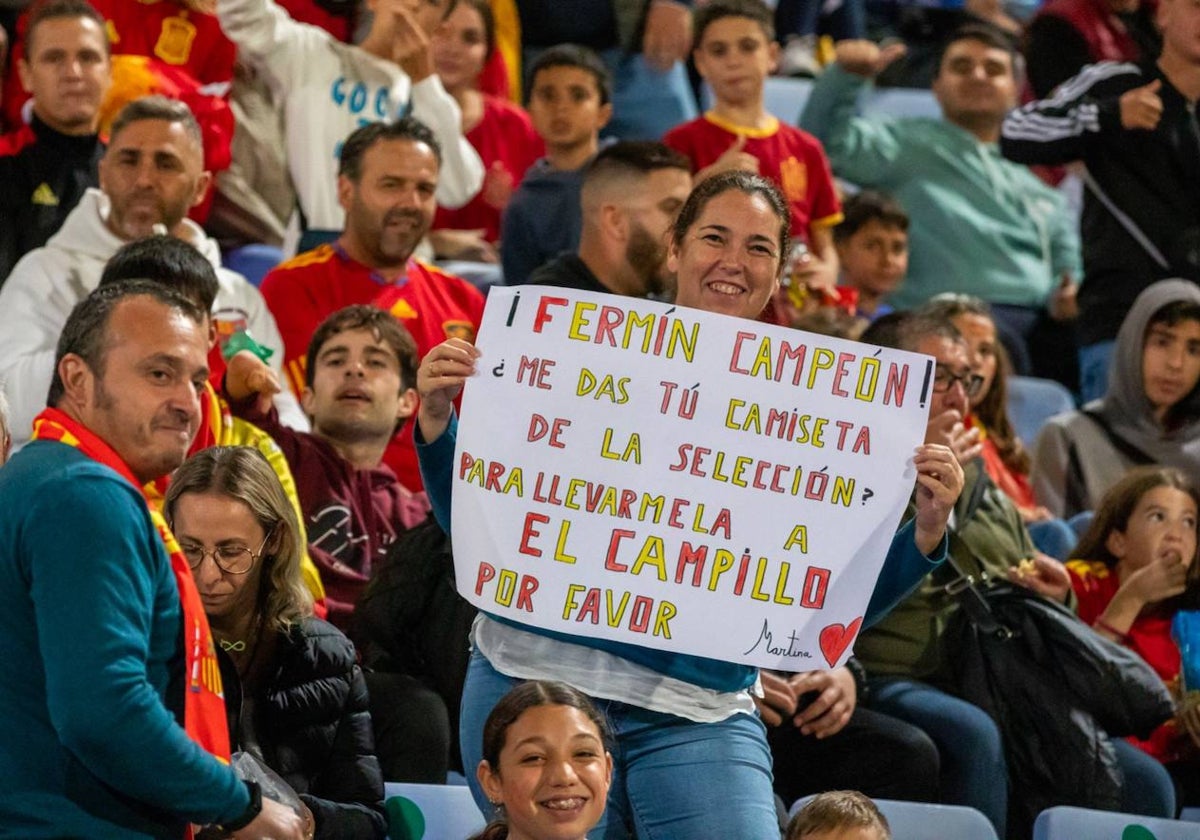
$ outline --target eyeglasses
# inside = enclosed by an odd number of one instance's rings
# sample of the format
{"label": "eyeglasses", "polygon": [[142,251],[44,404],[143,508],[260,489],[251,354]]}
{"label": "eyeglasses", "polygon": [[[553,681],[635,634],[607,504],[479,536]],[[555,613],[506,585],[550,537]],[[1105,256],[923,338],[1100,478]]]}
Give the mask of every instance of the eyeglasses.
{"label": "eyeglasses", "polygon": [[197,545],[181,545],[181,552],[193,571],[200,567],[206,556],[211,556],[218,568],[227,574],[241,575],[249,572],[255,563],[262,555],[263,550],[272,533],[268,532],[257,552],[252,551],[246,547],[233,545],[222,545],[209,550]]}
{"label": "eyeglasses", "polygon": [[937,364],[933,380],[933,392],[942,393],[949,391],[955,383],[961,384],[967,397],[974,397],[978,394],[984,383],[984,378],[978,374],[968,373],[958,375],[951,373],[947,368]]}

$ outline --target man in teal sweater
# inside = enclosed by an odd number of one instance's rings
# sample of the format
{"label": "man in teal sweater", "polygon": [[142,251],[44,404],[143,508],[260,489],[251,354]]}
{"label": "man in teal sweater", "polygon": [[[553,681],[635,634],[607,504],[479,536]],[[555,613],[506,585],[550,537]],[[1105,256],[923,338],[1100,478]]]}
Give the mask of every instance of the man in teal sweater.
{"label": "man in teal sweater", "polygon": [[837,175],[861,186],[887,191],[899,200],[910,217],[910,263],[905,283],[888,301],[898,308],[911,308],[942,292],[968,292],[990,302],[1019,372],[1027,373],[1040,362],[1025,353],[1030,337],[1066,333],[1055,324],[1074,317],[1075,280],[1081,273],[1078,236],[1062,196],[1042,183],[1028,168],[1005,160],[998,151],[999,132],[1005,114],[1016,102],[1012,47],[988,29],[965,26],[947,41],[932,88],[944,118],[867,119],[856,116],[856,102],[873,78],[904,51],[903,46],[880,47],[868,41],[845,41],[837,44],[837,62],[818,79],[801,118],[801,126],[821,139]]}
{"label": "man in teal sweater", "polygon": [[[0,837],[183,838],[190,824],[220,824],[238,838],[305,838],[304,824],[292,810],[262,798],[229,767],[219,680],[203,668],[185,670],[184,661],[215,664],[184,650],[184,622],[190,618],[187,643],[198,649],[208,630],[192,583],[190,593],[167,552],[179,550],[159,532],[140,486],[181,464],[199,421],[198,392],[207,378],[207,340],[200,311],[174,293],[145,282],[135,281],[96,291],[74,309],[60,338],[48,405],[35,424],[34,439],[0,473],[0,705],[6,731],[0,755]],[[197,728],[196,697],[207,697],[220,722],[218,729]],[[225,761],[204,748],[219,747],[223,734]]]}

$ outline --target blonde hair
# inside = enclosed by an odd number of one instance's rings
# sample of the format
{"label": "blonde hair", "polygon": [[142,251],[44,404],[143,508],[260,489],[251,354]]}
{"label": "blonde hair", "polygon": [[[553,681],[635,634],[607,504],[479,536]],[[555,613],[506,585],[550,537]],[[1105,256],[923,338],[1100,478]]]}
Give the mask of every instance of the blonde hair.
{"label": "blonde hair", "polygon": [[215,493],[241,502],[250,510],[268,538],[261,559],[263,571],[255,604],[264,626],[283,634],[302,619],[312,614],[312,597],[303,582],[301,571],[302,544],[296,515],[274,471],[261,452],[255,448],[218,446],[203,450],[185,461],[172,478],[164,502],[164,514],[168,522],[173,522],[178,499],[188,493]]}
{"label": "blonde hair", "polygon": [[785,840],[804,840],[809,836],[841,829],[860,828],[874,828],[880,840],[891,840],[891,831],[887,821],[874,802],[867,796],[857,791],[840,790],[818,794],[801,809],[790,821],[785,832]]}

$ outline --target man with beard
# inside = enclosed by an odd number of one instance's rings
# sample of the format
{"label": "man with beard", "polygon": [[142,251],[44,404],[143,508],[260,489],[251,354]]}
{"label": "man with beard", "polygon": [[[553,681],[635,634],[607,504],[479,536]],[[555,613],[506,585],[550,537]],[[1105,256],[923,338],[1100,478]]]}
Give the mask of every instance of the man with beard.
{"label": "man with beard", "polygon": [[906,280],[887,300],[896,308],[912,308],[943,292],[967,292],[987,301],[1017,372],[1070,381],[1074,373],[1075,278],[1080,276],[1079,240],[1064,200],[1026,168],[1001,158],[997,144],[1005,114],[1016,104],[1018,86],[1014,50],[1006,38],[987,26],[969,25],[953,32],[945,41],[931,90],[942,111],[942,118],[906,117],[885,119],[858,117],[855,106],[863,90],[905,49],[899,44],[881,47],[869,41],[851,40],[837,44],[837,59],[815,84],[801,117],[801,125],[824,143],[836,176],[892,195],[910,216],[910,259]]}
{"label": "man with beard", "polygon": [[[219,343],[209,355],[209,366],[218,378],[223,367],[222,349],[250,344],[273,353],[271,366],[279,368],[282,345],[277,327],[260,293],[240,275],[221,267],[219,247],[186,213],[202,200],[212,175],[203,169],[203,149],[199,125],[186,104],[160,96],[148,96],[128,104],[116,117],[109,131],[109,145],[99,165],[99,189],[88,189],[56,235],[21,259],[0,291],[0,380],[6,381],[12,412],[14,446],[20,446],[28,439],[34,415],[44,406],[42,397],[53,375],[56,342],[73,306],[98,286],[107,261],[126,243],[147,237],[160,228],[195,247],[215,268],[219,286],[212,317]],[[304,425],[303,416],[291,395],[283,395],[280,406],[285,422]],[[242,337],[231,345],[229,340],[240,333]]]}
{"label": "man with beard", "polygon": [[[338,179],[338,198],[345,215],[345,228],[336,242],[302,253],[268,273],[261,290],[279,325],[285,350],[285,371],[295,394],[303,394],[307,381],[306,362],[308,345],[318,325],[333,312],[353,304],[370,304],[391,313],[412,335],[420,357],[450,336],[473,340],[482,315],[484,297],[467,282],[413,258],[413,251],[430,228],[436,211],[436,194],[442,158],[440,147],[429,127],[408,116],[393,123],[372,123],[358,129],[347,138],[341,149]],[[410,434],[394,437],[383,458],[407,487],[418,489],[422,486]]]}
{"label": "man with beard", "polygon": [[658,142],[628,142],[612,144],[597,154],[584,175],[581,194],[582,228],[578,252],[565,252],[531,274],[530,283],[565,287],[637,297],[662,296],[668,289],[670,279],[666,267],[666,233],[691,189],[690,163],[686,157]]}

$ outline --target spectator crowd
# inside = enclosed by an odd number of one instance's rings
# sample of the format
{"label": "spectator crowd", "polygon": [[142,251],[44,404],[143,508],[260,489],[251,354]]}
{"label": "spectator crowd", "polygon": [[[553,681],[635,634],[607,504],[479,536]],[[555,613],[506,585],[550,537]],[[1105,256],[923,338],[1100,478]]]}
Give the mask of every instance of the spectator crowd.
{"label": "spectator crowd", "polygon": [[[873,798],[971,806],[1006,840],[1027,840],[1039,809],[1063,803],[1170,819],[1200,804],[1200,685],[1186,685],[1186,616],[1200,607],[1200,10],[1197,0],[1047,0],[1043,3],[691,0],[20,0],[0,4],[0,653],[0,710],[8,724],[0,757],[0,837],[384,838],[384,782],[465,783],[490,824],[479,840],[891,837]],[[530,284],[644,299],[922,354],[933,359],[925,440],[911,459],[916,477],[848,662],[790,674],[520,625],[475,609],[454,593],[451,488],[462,387],[480,362],[475,343],[490,288]],[[1069,657],[993,644],[997,620],[1057,637]],[[980,675],[1002,666],[1018,690],[1001,697]],[[1072,656],[1106,674],[1080,691]],[[870,107],[896,87],[921,107]],[[788,825],[785,808],[816,794]],[[782,92],[796,111],[771,113]]]}

